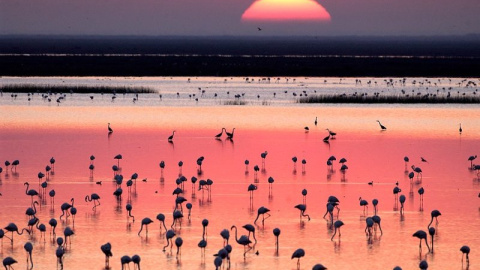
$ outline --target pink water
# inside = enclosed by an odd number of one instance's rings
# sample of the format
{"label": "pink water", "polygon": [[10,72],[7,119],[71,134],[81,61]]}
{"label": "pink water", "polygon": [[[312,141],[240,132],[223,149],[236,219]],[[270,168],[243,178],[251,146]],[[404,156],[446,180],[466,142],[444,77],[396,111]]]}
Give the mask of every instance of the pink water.
{"label": "pink water", "polygon": [[[74,221],[59,222],[56,236],[61,236],[66,225],[74,227],[75,233],[64,259],[64,269],[104,269],[104,257],[99,247],[106,242],[112,243],[111,269],[121,269],[120,256],[137,254],[142,256],[142,269],[214,269],[213,254],[223,247],[223,240],[218,233],[223,229],[253,223],[259,206],[270,208],[271,217],[265,220],[264,226],[257,222],[257,245],[243,258],[243,247],[235,243],[233,231],[230,238],[233,249],[230,269],[296,269],[297,265],[290,257],[297,248],[303,248],[307,254],[301,260],[301,269],[311,269],[314,264],[321,263],[331,269],[393,269],[397,264],[404,269],[418,269],[419,260],[426,259],[432,269],[465,269],[459,249],[463,245],[471,246],[470,269],[480,269],[476,254],[480,248],[479,226],[480,222],[480,181],[466,159],[480,151],[480,115],[477,107],[417,106],[397,108],[390,106],[330,106],[312,107],[176,107],[172,108],[104,107],[49,107],[5,106],[1,108],[0,157],[4,171],[0,176],[0,223],[2,227],[13,221],[23,229],[28,221],[25,211],[30,205],[30,197],[25,195],[24,182],[30,182],[32,188],[39,190],[37,175],[55,157],[55,173],[49,180],[47,190],[56,189],[55,206],[50,205],[50,198],[34,198],[42,203],[37,215],[41,223],[48,224],[48,220],[53,217],[60,221],[60,205],[74,197],[78,213]],[[193,204],[191,220],[185,218],[175,232],[184,239],[180,257],[176,257],[176,248],[162,252],[166,242],[164,230],[160,231],[156,215],[163,212],[167,218],[167,228],[172,222],[175,182],[179,174],[178,161],[183,161],[182,174],[187,177],[184,197]],[[23,245],[27,240],[33,243],[34,269],[54,269],[56,264],[55,249],[47,230],[45,243],[37,230],[32,236],[14,236],[14,244],[4,238],[0,258],[11,256],[17,260],[19,269],[27,267]],[[369,201],[379,199],[379,215],[382,219],[383,236],[378,232],[369,240],[365,233],[365,216],[359,204],[359,196]],[[433,209],[441,211],[434,246],[434,253],[429,253],[425,246],[419,253],[418,240],[411,235],[419,229],[426,230]],[[328,221],[323,218],[328,195],[335,195],[340,201],[341,237],[330,240],[333,232]],[[112,157],[122,153],[120,164],[124,178],[124,200],[118,205],[115,199],[112,166],[118,163]],[[197,190],[194,198],[190,181],[191,176],[214,180],[210,197]],[[197,244],[203,238],[201,221],[205,218],[209,220],[206,255],[202,256]],[[397,181],[407,199],[403,216],[392,191]],[[308,189],[306,213],[313,219],[299,219],[299,211],[293,207],[303,202],[302,189]],[[407,175],[412,164],[423,169],[423,179],[411,185]],[[234,141],[213,139],[223,126],[229,131],[236,127]],[[140,220],[145,217],[153,219],[147,238],[144,233],[139,238]],[[83,197],[94,192],[99,194],[101,205],[92,211],[93,203],[86,203]],[[135,171],[140,176],[129,198],[125,183]],[[263,166],[260,154],[268,150],[264,168],[258,172],[258,184],[254,179],[254,165]],[[4,168],[3,161],[21,160],[15,173]],[[337,138],[326,145],[322,140],[327,134],[326,127],[338,133]],[[281,229],[279,252],[275,253],[275,239],[271,231],[276,227]],[[132,204],[135,222],[127,221],[125,206],[128,201]],[[251,205],[247,188],[252,182],[258,185]],[[196,159],[204,155],[203,174],[198,177]],[[88,168],[90,155],[95,155],[95,170],[92,179]],[[343,175],[337,160],[346,158],[349,169]],[[332,154],[337,158],[331,172],[325,163]],[[417,191],[421,186],[425,189],[422,212]],[[166,142],[173,129],[177,131],[173,143]],[[107,122],[111,122],[114,132],[107,136]],[[270,176],[275,179],[271,193],[267,181]],[[387,126],[387,131],[380,131],[377,119]],[[163,160],[166,165],[162,178],[159,162]],[[247,159],[251,162],[247,174],[243,162]],[[306,170],[302,172],[301,159],[307,159]],[[404,156],[408,156],[410,161],[405,172]],[[293,155],[299,158],[294,173]],[[464,132],[460,135],[457,127],[461,121]],[[312,124],[315,116],[319,117],[318,126]],[[371,205],[366,216],[374,215]],[[309,125],[310,131],[305,133],[303,127]],[[424,157],[429,163],[421,162],[419,157]]]}

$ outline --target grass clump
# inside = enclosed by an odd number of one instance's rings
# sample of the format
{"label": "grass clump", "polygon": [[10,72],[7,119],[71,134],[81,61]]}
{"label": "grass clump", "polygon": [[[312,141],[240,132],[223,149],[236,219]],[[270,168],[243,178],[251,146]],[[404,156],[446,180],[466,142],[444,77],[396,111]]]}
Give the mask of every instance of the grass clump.
{"label": "grass clump", "polygon": [[445,95],[437,95],[431,94],[408,96],[410,95],[358,95],[336,94],[316,94],[296,99],[296,103],[368,103],[389,103],[412,104],[426,103],[429,104],[441,104],[450,103],[469,104],[480,103],[480,96],[472,95],[459,95],[455,96]]}
{"label": "grass clump", "polygon": [[0,91],[4,92],[19,93],[70,93],[87,94],[98,93],[96,94],[105,93],[117,93],[124,94],[122,93],[131,94],[129,93],[137,94],[143,94],[158,93],[154,89],[146,87],[126,86],[96,86],[76,85],[72,86],[52,85],[19,84],[10,84],[6,85],[0,85]]}

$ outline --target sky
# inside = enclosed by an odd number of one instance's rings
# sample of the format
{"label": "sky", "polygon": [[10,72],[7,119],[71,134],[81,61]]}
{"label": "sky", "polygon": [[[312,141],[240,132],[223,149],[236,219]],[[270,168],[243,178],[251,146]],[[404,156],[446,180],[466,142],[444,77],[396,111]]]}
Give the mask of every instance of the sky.
{"label": "sky", "polygon": [[172,35],[185,36],[288,36],[295,35],[318,36],[343,36],[347,35],[376,36],[459,35],[480,33],[480,0],[460,0],[456,1],[436,0],[284,0],[103,0],[0,0],[0,35],[137,35],[160,36]]}

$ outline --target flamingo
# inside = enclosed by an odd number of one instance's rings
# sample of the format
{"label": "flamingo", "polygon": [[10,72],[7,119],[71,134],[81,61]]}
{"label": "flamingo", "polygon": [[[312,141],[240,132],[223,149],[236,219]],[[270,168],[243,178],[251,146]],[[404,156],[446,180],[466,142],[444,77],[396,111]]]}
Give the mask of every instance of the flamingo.
{"label": "flamingo", "polygon": [[345,224],[342,221],[338,220],[336,222],[335,220],[334,226],[335,230],[334,233],[331,238],[331,241],[333,241],[333,239],[336,234],[336,233],[338,229],[339,234],[339,238],[341,235],[340,228]]}
{"label": "flamingo", "polygon": [[57,268],[59,263],[61,267],[62,270],[63,268],[63,256],[65,252],[64,248],[60,245],[59,245],[56,250],[57,264]]}
{"label": "flamingo", "polygon": [[257,242],[255,235],[255,228],[254,226],[250,224],[245,224],[247,225],[241,226],[249,232],[248,237],[249,238],[252,233],[253,235],[253,237],[255,241],[256,244]]}
{"label": "flamingo", "polygon": [[173,142],[174,135],[176,131],[174,130],[171,136],[168,137],[168,142]]}
{"label": "flamingo", "polygon": [[106,244],[100,246],[101,251],[105,254],[105,268],[109,269],[109,258],[113,256],[112,252],[111,251],[112,246],[111,245],[108,241]]}
{"label": "flamingo", "polygon": [[143,230],[143,226],[147,227],[146,228],[146,236],[148,236],[148,225],[154,221],[147,217],[145,218],[143,218],[141,222],[141,228],[138,233],[138,235],[139,237],[142,230]]}
{"label": "flamingo", "polygon": [[423,260],[419,263],[419,268],[422,270],[426,270],[428,269],[428,265],[427,261]]}
{"label": "flamingo", "polygon": [[16,166],[19,165],[19,160],[14,160],[11,165],[12,165],[11,171],[12,170],[13,172],[14,168],[16,173]]}
{"label": "flamingo", "polygon": [[365,233],[366,233],[370,238],[372,234],[371,230],[374,224],[375,224],[372,217],[367,217],[365,221],[366,221]]}
{"label": "flamingo", "polygon": [[131,259],[134,264],[134,270],[137,268],[139,269],[137,270],[140,270],[140,263],[141,259],[139,255],[136,254],[132,256]]}
{"label": "flamingo", "polygon": [[378,226],[380,230],[382,236],[383,234],[383,232],[381,226],[381,220],[380,216],[376,215],[374,215],[373,217],[372,215],[372,219],[374,223],[374,224],[378,225]]}
{"label": "flamingo", "polygon": [[360,206],[363,206],[363,211],[365,214],[365,210],[366,208],[368,212],[368,201],[364,200],[360,197],[359,199],[360,203]]}
{"label": "flamingo", "polygon": [[216,256],[214,260],[215,270],[217,270],[221,267],[223,260],[221,256]]}
{"label": "flamingo", "polygon": [[176,252],[177,258],[180,252],[180,249],[183,244],[183,239],[181,237],[177,237],[175,240],[175,244],[177,248],[177,254]]}
{"label": "flamingo", "polygon": [[[235,229],[235,239],[237,243],[244,246],[244,258],[246,257],[246,253],[252,249],[253,248],[249,246],[249,244],[252,243],[246,235],[243,235],[239,238],[238,239],[237,232],[237,228],[234,224],[231,228],[231,230]],[[248,245],[249,249],[245,251],[245,250]]]}
{"label": "flamingo", "polygon": [[33,209],[32,207],[27,208],[26,212],[24,213],[31,218],[35,217],[35,216],[37,212],[35,205],[38,205],[39,204],[38,201],[34,201],[33,205]]}
{"label": "flamingo", "polygon": [[306,209],[306,205],[304,204],[299,204],[294,207],[295,208],[296,208],[300,210],[300,219],[302,219],[302,215],[304,218],[305,216],[309,219],[307,220],[310,221],[310,216],[307,214],[305,214]]}
{"label": "flamingo", "polygon": [[263,167],[265,165],[265,161],[266,157],[268,154],[268,152],[266,151],[262,153],[261,152],[262,163]]}
{"label": "flamingo", "polygon": [[188,210],[188,218],[190,221],[191,215],[191,210],[193,206],[191,203],[187,203],[186,206],[186,207]]}
{"label": "flamingo", "polygon": [[18,235],[22,235],[25,231],[29,234],[30,234],[30,231],[28,229],[24,228],[19,232],[19,230],[16,224],[14,223],[9,223],[4,229],[9,232],[11,232],[11,237],[10,239],[13,246],[13,234],[15,231]]}
{"label": "flamingo", "polygon": [[307,205],[306,204],[306,196],[308,192],[307,189],[303,189],[301,193],[302,193],[303,199],[303,204]]}
{"label": "flamingo", "polygon": [[45,224],[41,223],[43,224],[38,224],[38,223],[37,221],[36,227],[40,232],[41,234],[41,238],[43,235],[44,239],[44,243],[45,241],[45,236],[46,228]]}
{"label": "flamingo", "polygon": [[332,139],[335,139],[335,136],[338,134],[332,131],[327,128],[326,130],[328,131],[330,136],[331,136]]}
{"label": "flamingo", "polygon": [[[64,235],[65,241],[64,246],[68,245],[67,244],[68,239],[73,235],[74,235],[74,231],[69,227],[67,226],[64,230]],[[70,240],[70,245],[71,243],[71,238]]]}
{"label": "flamingo", "polygon": [[317,264],[313,266],[312,270],[326,270],[327,268],[321,264]]}
{"label": "flamingo", "polygon": [[120,260],[121,260],[121,264],[122,268],[120,269],[124,270],[126,264],[127,265],[129,266],[129,265],[132,260],[130,256],[125,255],[123,256],[122,256]]}
{"label": "flamingo", "polygon": [[317,120],[317,117],[315,117],[315,120],[314,123],[316,127],[318,122]]}
{"label": "flamingo", "polygon": [[477,155],[474,156],[470,156],[468,159],[468,161],[472,162],[471,163],[471,167],[469,168],[473,169],[473,165],[474,167],[473,162],[477,157]]}
{"label": "flamingo", "polygon": [[378,204],[378,199],[374,199],[372,200],[372,204],[374,207],[374,215],[376,215],[378,210],[377,206]]}
{"label": "flamingo", "polygon": [[279,245],[279,235],[281,234],[281,230],[278,228],[274,228],[273,231],[274,237],[275,235],[276,240],[275,244],[277,253],[278,253]]}
{"label": "flamingo", "polygon": [[429,230],[429,234],[431,237],[431,252],[434,253],[434,236],[436,232],[435,228],[434,227],[430,227]]}
{"label": "flamingo", "polygon": [[160,232],[162,228],[162,223],[163,225],[163,226],[165,229],[166,232],[167,230],[165,223],[165,215],[161,213],[159,213],[156,217],[157,221],[158,219],[160,223]]}
{"label": "flamingo", "polygon": [[18,263],[17,262],[17,261],[11,257],[7,257],[3,259],[3,266],[4,266],[6,270],[11,269],[13,269],[12,264]]}
{"label": "flamingo", "polygon": [[461,122],[459,125],[459,133],[461,134],[463,130],[461,126]]}
{"label": "flamingo", "polygon": [[61,205],[62,215],[60,215],[60,221],[65,214],[68,216],[66,217],[67,219],[69,215],[68,211],[72,206],[73,208],[74,202],[74,198],[71,198],[71,204],[66,203],[66,202]]}
{"label": "flamingo", "polygon": [[[174,231],[170,229],[170,230],[167,231],[166,236],[167,241],[167,245],[163,247],[163,251],[165,252],[166,248],[167,247],[169,246],[172,238],[176,235]],[[173,243],[172,244],[173,246]]]}
{"label": "flamingo", "polygon": [[113,133],[113,129],[111,127],[109,122],[108,125],[108,132],[109,134]]}
{"label": "flamingo", "polygon": [[379,123],[381,130],[386,130],[387,128],[381,124],[379,120],[376,121]]}
{"label": "flamingo", "polygon": [[221,133],[220,133],[216,135],[215,136],[216,139],[219,139],[222,135],[225,129],[226,128],[222,128],[222,129]]}
{"label": "flamingo", "polygon": [[302,249],[300,248],[295,251],[294,252],[291,257],[291,259],[297,258],[297,269],[300,269],[300,258],[305,256],[305,251]]}
{"label": "flamingo", "polygon": [[244,163],[246,167],[245,166],[245,171],[247,174],[248,170],[249,160],[245,160]]}
{"label": "flamingo", "polygon": [[403,213],[404,211],[404,203],[406,199],[405,195],[400,195],[399,200],[401,204],[401,207],[400,212]]}
{"label": "flamingo", "polygon": [[30,242],[28,242],[24,244],[24,248],[27,253],[28,257],[29,255],[29,259],[28,258],[27,256],[27,265],[29,260],[31,260],[30,261],[31,265],[31,269],[33,269],[33,262],[32,258],[33,244]]}
{"label": "flamingo", "polygon": [[30,196],[31,197],[32,207],[34,203],[33,201],[33,197],[35,196],[38,196],[38,192],[36,190],[32,189],[29,190],[29,184],[30,183],[26,182],[24,184],[26,187],[26,192],[25,190],[26,195]]}
{"label": "flamingo", "polygon": [[428,228],[430,228],[430,226],[432,223],[434,218],[435,218],[437,225],[438,223],[438,218],[437,220],[438,216],[442,215],[441,214],[440,211],[436,210],[432,210],[431,213],[431,220],[427,227]]}
{"label": "flamingo", "polygon": [[423,179],[422,170],[422,169],[413,165],[411,166],[412,170],[414,170],[417,174],[417,180],[419,176],[422,176]]}
{"label": "flamingo", "polygon": [[234,127],[231,133],[230,133],[225,130],[225,132],[227,136],[228,139],[233,140],[233,138],[235,129]]}
{"label": "flamingo", "polygon": [[323,138],[323,141],[326,143],[328,143],[330,139],[331,135],[329,134],[327,137]]}
{"label": "flamingo", "polygon": [[53,218],[52,217],[49,221],[49,225],[51,226],[51,234],[55,235],[55,231],[57,224],[57,220]]}
{"label": "flamingo", "polygon": [[430,247],[428,245],[427,239],[427,235],[425,231],[421,230],[419,230],[416,232],[411,236],[416,237],[420,239],[419,248],[421,249],[422,238],[423,239],[424,239],[426,244],[429,251],[430,253]]}
{"label": "flamingo", "polygon": [[179,211],[177,210],[173,212],[173,221],[171,226],[172,230],[173,228],[180,219],[183,218],[183,214]]}
{"label": "flamingo", "polygon": [[259,208],[258,208],[257,212],[257,216],[254,222],[255,225],[260,215],[262,215],[262,225],[264,224],[264,220],[266,219],[264,215],[266,214],[268,215],[267,218],[270,217],[270,214],[267,212],[271,211],[267,208],[262,206]]}
{"label": "flamingo", "polygon": [[227,229],[223,229],[220,233],[221,237],[224,239],[224,246],[227,245],[228,245],[228,243],[230,235],[229,231]]}
{"label": "flamingo", "polygon": [[462,264],[463,262],[463,258],[466,253],[466,262],[468,266],[469,264],[469,258],[470,248],[467,246],[465,245],[461,247],[460,250],[462,253]]}
{"label": "flamingo", "polygon": [[123,156],[120,154],[117,155],[113,158],[117,160],[117,167],[120,168],[120,167],[119,163],[122,158],[123,160]]}
{"label": "flamingo", "polygon": [[96,207],[100,205],[99,198],[100,200],[100,196],[96,193],[93,193],[89,196],[88,194],[85,198],[85,202],[91,202],[93,200],[94,204],[94,208],[93,206],[92,210],[96,210]]}
{"label": "flamingo", "polygon": [[127,220],[130,216],[131,217],[133,218],[133,222],[135,221],[135,217],[131,215],[132,207],[133,209],[132,205],[127,203],[126,205],[126,209],[128,213],[127,214]]}
{"label": "flamingo", "polygon": [[253,200],[253,191],[257,190],[258,187],[256,185],[252,184],[250,184],[247,189],[247,190],[250,194],[250,200]]}

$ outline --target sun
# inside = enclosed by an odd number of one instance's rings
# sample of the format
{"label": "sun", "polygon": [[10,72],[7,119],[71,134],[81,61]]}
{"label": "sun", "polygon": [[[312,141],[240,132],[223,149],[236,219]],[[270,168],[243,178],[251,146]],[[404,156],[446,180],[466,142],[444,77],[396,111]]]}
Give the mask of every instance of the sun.
{"label": "sun", "polygon": [[324,21],[326,22],[331,21],[331,17],[328,11],[322,6],[314,0],[256,0],[242,15],[242,21]]}

